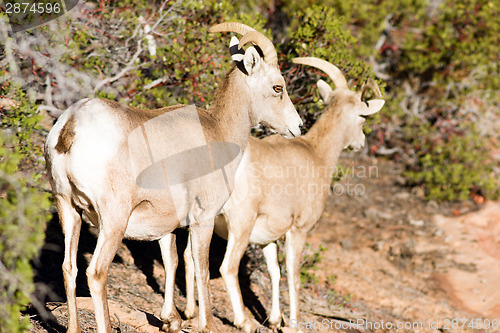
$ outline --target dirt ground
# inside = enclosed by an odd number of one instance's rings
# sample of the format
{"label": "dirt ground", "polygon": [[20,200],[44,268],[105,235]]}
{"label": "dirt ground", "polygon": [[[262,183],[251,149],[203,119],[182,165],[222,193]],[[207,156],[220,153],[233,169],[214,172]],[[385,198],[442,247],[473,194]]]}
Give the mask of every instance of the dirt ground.
{"label": "dirt ground", "polygon": [[[405,187],[399,164],[387,159],[362,157],[355,153],[345,153],[339,163],[348,173],[340,182],[334,185],[323,217],[310,234],[305,254],[310,256],[319,252],[319,245],[324,246],[323,259],[307,272],[310,280],[301,291],[301,327],[304,332],[500,332],[500,203],[488,202],[479,205],[471,201],[459,204],[440,204],[424,201],[422,189]],[[120,332],[159,332],[164,277],[159,248],[156,243],[124,241],[111,267],[108,283],[108,294],[114,328]],[[63,238],[56,217],[47,227],[46,242],[39,260],[35,263],[37,288],[36,299],[28,312],[34,327],[31,332],[65,332],[67,317],[61,267],[63,259]],[[265,321],[270,310],[270,280],[259,248],[251,247],[245,256],[240,269],[240,281],[247,309],[263,326],[260,332],[270,332]],[[77,295],[79,299],[79,320],[84,332],[94,331],[95,325],[85,274],[96,241],[94,228],[84,224],[81,237],[78,259]],[[239,332],[232,324],[231,307],[218,271],[225,249],[225,242],[215,237],[211,249],[211,287],[213,312],[220,332]],[[182,254],[177,275],[176,304],[181,311],[185,305]],[[282,273],[281,300],[285,321],[288,316],[288,291],[286,275]],[[178,253],[183,251],[187,233],[180,229],[177,233]],[[184,322],[184,332],[196,332],[197,319]],[[357,325],[346,328],[347,320],[353,320]]]}

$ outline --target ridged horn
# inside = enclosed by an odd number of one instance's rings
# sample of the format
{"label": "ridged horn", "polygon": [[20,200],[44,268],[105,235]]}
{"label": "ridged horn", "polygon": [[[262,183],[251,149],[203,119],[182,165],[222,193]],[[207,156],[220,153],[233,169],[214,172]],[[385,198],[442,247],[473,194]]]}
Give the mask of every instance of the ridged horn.
{"label": "ridged horn", "polygon": [[236,22],[222,22],[224,23],[217,24],[209,28],[209,32],[213,33],[218,32],[233,32],[238,33],[242,35],[244,35],[249,32],[254,31],[256,30],[242,23]]}
{"label": "ridged horn", "polygon": [[370,78],[364,83],[363,84],[360,90],[360,96],[363,97],[364,93],[369,90],[371,89],[374,93],[376,98],[381,98],[382,96],[380,89],[378,85],[374,80]]}
{"label": "ridged horn", "polygon": [[299,64],[308,65],[319,69],[325,72],[333,81],[336,88],[347,88],[347,82],[344,76],[338,67],[324,60],[318,58],[312,57],[299,57],[292,60],[294,63]]}
{"label": "ridged horn", "polygon": [[239,44],[239,48],[248,43],[251,42],[256,45],[263,51],[264,61],[268,64],[278,66],[278,59],[276,50],[273,44],[266,36],[261,33],[257,31],[250,31],[244,35],[240,40]]}

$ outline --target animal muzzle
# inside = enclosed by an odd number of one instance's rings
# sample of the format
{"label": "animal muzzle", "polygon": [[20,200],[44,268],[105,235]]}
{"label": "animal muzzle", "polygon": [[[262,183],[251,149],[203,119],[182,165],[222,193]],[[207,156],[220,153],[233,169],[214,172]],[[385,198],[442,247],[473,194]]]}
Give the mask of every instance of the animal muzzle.
{"label": "animal muzzle", "polygon": [[281,135],[286,138],[289,139],[296,137],[299,137],[301,134],[301,127],[303,123],[302,119],[298,115],[294,109],[294,111],[293,120],[287,122],[285,130],[280,132]]}

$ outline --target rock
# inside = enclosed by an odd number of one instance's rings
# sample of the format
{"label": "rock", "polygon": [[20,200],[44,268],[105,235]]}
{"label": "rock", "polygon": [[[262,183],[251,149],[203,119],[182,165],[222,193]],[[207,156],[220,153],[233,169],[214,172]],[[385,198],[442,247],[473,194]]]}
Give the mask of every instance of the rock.
{"label": "rock", "polygon": [[348,250],[348,251],[352,249],[352,241],[348,239],[347,239],[340,241],[340,245],[341,245],[343,249]]}
{"label": "rock", "polygon": [[424,226],[425,222],[422,220],[418,220],[410,219],[409,222],[412,226],[413,225],[417,227],[421,227]]}
{"label": "rock", "polygon": [[372,208],[369,208],[364,211],[364,215],[371,220],[383,219],[388,220],[393,218],[393,215],[389,213],[381,211],[378,209],[374,207],[370,207]]}
{"label": "rock", "polygon": [[385,245],[385,242],[383,241],[380,241],[376,242],[376,243],[372,245],[372,249],[375,251],[379,251],[383,249]]}
{"label": "rock", "polygon": [[433,200],[429,200],[426,206],[426,208],[427,208],[434,211],[434,210],[438,210],[439,208],[439,206],[437,202]]}
{"label": "rock", "polygon": [[399,250],[401,258],[412,258],[416,253],[414,241],[410,240],[402,245],[401,246]]}
{"label": "rock", "polygon": [[12,99],[8,98],[0,98],[0,108],[2,109],[9,110],[13,107],[17,107],[20,103]]}
{"label": "rock", "polygon": [[422,186],[417,186],[413,188],[411,192],[416,196],[419,198],[425,198],[425,191]]}
{"label": "rock", "polygon": [[442,229],[438,228],[435,232],[434,235],[437,237],[439,237],[443,236],[444,232]]}
{"label": "rock", "polygon": [[410,198],[410,193],[406,192],[400,192],[395,194],[395,199],[400,200],[406,200]]}
{"label": "rock", "polygon": [[405,186],[406,184],[406,179],[404,177],[400,176],[396,176],[394,179],[395,184],[398,185]]}

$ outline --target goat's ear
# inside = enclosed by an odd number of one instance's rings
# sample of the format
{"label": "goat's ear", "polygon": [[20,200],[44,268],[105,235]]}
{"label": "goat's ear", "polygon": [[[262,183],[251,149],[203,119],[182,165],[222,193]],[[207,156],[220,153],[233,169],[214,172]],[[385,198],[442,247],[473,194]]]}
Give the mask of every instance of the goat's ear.
{"label": "goat's ear", "polygon": [[243,63],[246,71],[247,71],[248,75],[251,75],[256,72],[260,69],[262,59],[256,48],[252,46],[248,48],[247,49],[244,55]]}
{"label": "goat's ear", "polygon": [[381,109],[385,103],[385,101],[381,99],[375,99],[367,101],[368,106],[362,110],[360,111],[360,115],[365,116],[367,116],[375,113],[381,110]]}
{"label": "goat's ear", "polygon": [[320,79],[321,80],[318,80],[317,84],[320,96],[323,100],[325,104],[329,104],[331,99],[331,94],[333,91],[329,84],[328,84],[324,81]]}
{"label": "goat's ear", "polygon": [[245,51],[241,48],[240,50],[238,47],[239,41],[237,37],[233,36],[231,39],[230,44],[230,53],[233,61],[238,62],[243,60],[244,58]]}

